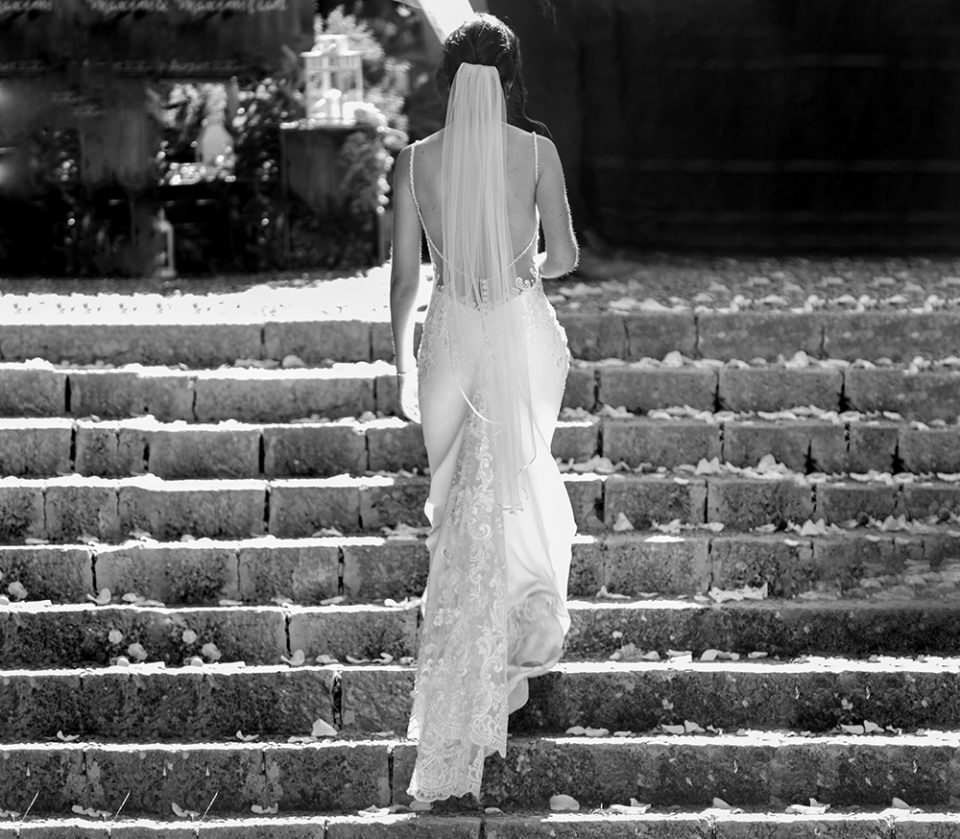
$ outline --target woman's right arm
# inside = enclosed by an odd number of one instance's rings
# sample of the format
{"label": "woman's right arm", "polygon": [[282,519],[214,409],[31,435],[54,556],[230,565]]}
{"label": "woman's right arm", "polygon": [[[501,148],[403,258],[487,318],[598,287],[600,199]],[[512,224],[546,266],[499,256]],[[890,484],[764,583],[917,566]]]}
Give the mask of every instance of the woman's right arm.
{"label": "woman's right arm", "polygon": [[419,291],[421,246],[421,228],[409,181],[411,149],[407,146],[398,156],[393,179],[393,231],[391,259],[390,306],[392,328],[401,412],[409,419],[419,422],[419,411],[416,401],[416,362],[414,352],[414,312]]}
{"label": "woman's right arm", "polygon": [[541,277],[549,278],[560,277],[575,270],[579,259],[579,248],[574,233],[561,162],[555,144],[548,138],[538,136],[537,141],[540,152],[540,175],[536,192],[536,202],[540,215],[546,252],[539,255]]}

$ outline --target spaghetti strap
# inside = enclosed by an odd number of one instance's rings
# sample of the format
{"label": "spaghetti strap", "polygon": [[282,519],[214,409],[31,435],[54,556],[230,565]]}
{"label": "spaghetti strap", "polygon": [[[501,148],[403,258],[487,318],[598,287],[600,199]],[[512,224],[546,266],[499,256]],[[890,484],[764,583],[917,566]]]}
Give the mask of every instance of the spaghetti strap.
{"label": "spaghetti strap", "polygon": [[[427,228],[418,199],[415,184],[414,169],[415,149],[419,142],[415,142],[410,145],[409,176],[409,183],[414,205],[424,234],[429,245],[437,255],[440,261],[445,263],[446,259],[443,253],[433,240]],[[514,265],[533,247],[538,240],[539,234],[539,218],[538,214],[534,224],[534,231],[531,239],[523,249],[513,257],[510,266]],[[535,189],[539,179],[539,158],[537,138],[536,133],[532,133],[534,144],[535,174]]]}
{"label": "spaghetti strap", "polygon": [[539,168],[539,155],[537,133],[532,132],[534,152],[535,170],[535,188],[538,186],[540,169]]}
{"label": "spaghetti strap", "polygon": [[414,165],[415,149],[417,144],[415,141],[410,147],[409,178],[411,194],[422,229],[429,245],[443,259],[442,253],[433,241],[426,226],[416,192],[414,174]]}

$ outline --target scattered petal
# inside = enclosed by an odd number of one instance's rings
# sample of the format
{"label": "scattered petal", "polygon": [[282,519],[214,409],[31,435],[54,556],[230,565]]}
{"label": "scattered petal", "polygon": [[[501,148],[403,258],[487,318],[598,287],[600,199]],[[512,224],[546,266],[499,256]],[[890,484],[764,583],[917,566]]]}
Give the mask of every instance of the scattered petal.
{"label": "scattered petal", "polygon": [[108,634],[108,640],[110,644],[115,645],[120,644],[124,636],[120,630],[116,629],[111,629]]}
{"label": "scattered petal", "polygon": [[555,812],[566,811],[578,811],[580,808],[579,802],[570,796],[562,794],[557,794],[550,797],[550,809]]}
{"label": "scattered petal", "polygon": [[190,629],[185,629],[182,634],[181,637],[183,643],[189,645],[193,644],[197,640],[197,636],[196,632]]}
{"label": "scattered petal", "polygon": [[240,729],[238,729],[235,736],[239,740],[243,742],[251,742],[259,738],[259,734],[244,735]]}
{"label": "scattered petal", "polygon": [[281,656],[281,660],[291,666],[297,667],[303,665],[306,660],[305,652],[301,649],[297,649],[293,653],[291,657]]}
{"label": "scattered petal", "polygon": [[58,730],[56,735],[59,740],[65,742],[72,742],[78,740],[80,736],[75,734],[69,735],[64,734],[62,730]]}
{"label": "scattered petal", "polygon": [[109,588],[102,588],[96,596],[91,595],[87,595],[87,600],[93,602],[97,605],[107,605],[111,602],[112,596]]}
{"label": "scattered petal", "polygon": [[173,811],[178,818],[184,818],[193,819],[199,817],[200,812],[182,808],[175,802],[171,802],[171,807]]}
{"label": "scattered petal", "polygon": [[336,729],[324,720],[320,718],[314,721],[311,732],[311,736],[316,738],[325,737],[332,737],[337,735],[338,733]]}
{"label": "scattered petal", "polygon": [[223,656],[214,642],[208,642],[203,645],[200,652],[202,656],[211,661],[217,661]]}
{"label": "scattered petal", "polygon": [[620,511],[615,522],[612,526],[612,530],[616,532],[626,532],[636,530],[633,524],[622,510]]}
{"label": "scattered petal", "polygon": [[256,814],[262,815],[271,814],[277,814],[279,807],[278,803],[273,803],[273,804],[265,806],[258,804],[251,805],[251,811]]}

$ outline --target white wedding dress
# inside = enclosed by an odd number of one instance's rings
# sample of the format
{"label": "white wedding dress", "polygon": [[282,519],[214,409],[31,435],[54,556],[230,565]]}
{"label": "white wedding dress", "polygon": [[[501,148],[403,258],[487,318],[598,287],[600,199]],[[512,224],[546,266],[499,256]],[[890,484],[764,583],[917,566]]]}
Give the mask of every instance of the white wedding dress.
{"label": "white wedding dress", "polygon": [[[534,270],[519,278],[518,264],[531,265],[539,230],[511,264],[514,288],[498,312],[522,326],[529,377],[529,406],[537,442],[535,453],[516,478],[520,509],[505,506],[496,493],[497,455],[496,427],[486,418],[505,364],[484,339],[479,306],[455,297],[445,279],[445,257],[427,233],[435,279],[418,355],[421,422],[432,475],[428,502],[430,570],[423,611],[410,737],[418,740],[418,755],[408,793],[425,802],[470,793],[479,798],[484,759],[493,752],[506,753],[507,715],[527,701],[527,679],[544,673],[559,661],[570,620],[565,606],[574,523],[570,502],[550,449],[569,364],[566,336]],[[410,185],[422,226],[423,221],[414,181],[414,146],[410,159]]]}

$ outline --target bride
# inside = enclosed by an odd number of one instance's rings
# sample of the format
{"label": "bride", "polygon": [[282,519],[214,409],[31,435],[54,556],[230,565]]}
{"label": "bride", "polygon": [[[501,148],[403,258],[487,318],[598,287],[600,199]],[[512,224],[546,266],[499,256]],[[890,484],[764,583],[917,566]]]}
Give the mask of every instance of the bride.
{"label": "bride", "polygon": [[[402,150],[395,174],[391,312],[401,410],[410,419],[421,422],[432,475],[428,502],[430,570],[426,590],[409,736],[419,742],[409,795],[426,802],[472,793],[479,800],[484,758],[496,751],[505,757],[508,714],[527,702],[527,680],[552,668],[561,656],[569,619],[565,603],[574,525],[570,503],[550,449],[569,363],[566,339],[539,279],[560,276],[574,269],[578,257],[558,154],[551,140],[507,123],[506,102],[513,93],[523,115],[524,92],[516,34],[497,18],[480,13],[447,37],[437,80],[449,92],[444,129]],[[421,230],[425,233],[434,270],[434,284],[416,364],[413,349],[413,314],[419,283]],[[541,225],[546,251],[537,253]]]}

